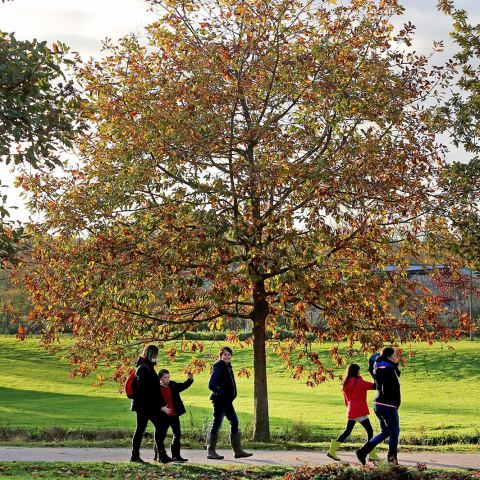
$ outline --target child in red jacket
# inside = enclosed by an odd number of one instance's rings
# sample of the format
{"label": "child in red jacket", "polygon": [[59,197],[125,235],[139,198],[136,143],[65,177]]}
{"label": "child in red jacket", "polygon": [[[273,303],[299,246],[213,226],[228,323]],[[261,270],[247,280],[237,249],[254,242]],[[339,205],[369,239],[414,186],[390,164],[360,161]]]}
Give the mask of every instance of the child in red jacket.
{"label": "child in red jacket", "polygon": [[[360,423],[367,433],[367,439],[370,440],[373,436],[373,430],[370,421],[368,417],[369,411],[367,404],[367,391],[375,389],[374,384],[370,382],[364,381],[360,375],[360,366],[356,364],[352,364],[347,367],[345,376],[342,382],[342,388],[345,404],[347,408],[347,424],[343,433],[335,440],[331,440],[330,450],[326,455],[335,460],[341,460],[336,456],[336,452],[341,443],[350,435],[356,422]],[[369,455],[370,460],[374,461],[379,460],[375,448]]]}

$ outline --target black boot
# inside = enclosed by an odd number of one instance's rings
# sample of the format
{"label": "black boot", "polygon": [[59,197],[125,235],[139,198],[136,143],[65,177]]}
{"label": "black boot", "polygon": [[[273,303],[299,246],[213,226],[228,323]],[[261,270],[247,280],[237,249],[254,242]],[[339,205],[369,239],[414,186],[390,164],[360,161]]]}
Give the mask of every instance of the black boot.
{"label": "black boot", "polygon": [[367,442],[366,444],[359,449],[355,451],[355,454],[358,460],[362,465],[366,465],[366,459],[369,453],[373,450],[374,446]]}
{"label": "black boot", "polygon": [[176,442],[171,444],[171,447],[172,461],[177,462],[184,462],[188,461],[188,459],[182,458],[180,454],[180,443],[176,443]]}
{"label": "black boot", "polygon": [[171,457],[169,457],[164,449],[159,451],[159,461],[162,463],[169,463],[173,461]]}
{"label": "black boot", "polygon": [[398,464],[397,455],[397,451],[394,452],[388,451],[387,456],[387,461],[393,463]]}
{"label": "black boot", "polygon": [[139,463],[143,464],[148,462],[143,461],[140,457],[138,451],[136,452],[132,450],[132,452],[130,462]]}
{"label": "black boot", "polygon": [[156,443],[154,445],[154,462],[157,462],[158,460],[158,451]]}
{"label": "black boot", "polygon": [[230,438],[232,449],[234,453],[234,458],[244,458],[252,456],[254,454],[243,451],[241,443],[241,432],[236,432],[238,433],[234,433],[230,434]]}
{"label": "black boot", "polygon": [[224,456],[218,455],[215,450],[218,438],[218,434],[208,434],[207,437],[207,459],[211,459],[220,460],[224,459]]}

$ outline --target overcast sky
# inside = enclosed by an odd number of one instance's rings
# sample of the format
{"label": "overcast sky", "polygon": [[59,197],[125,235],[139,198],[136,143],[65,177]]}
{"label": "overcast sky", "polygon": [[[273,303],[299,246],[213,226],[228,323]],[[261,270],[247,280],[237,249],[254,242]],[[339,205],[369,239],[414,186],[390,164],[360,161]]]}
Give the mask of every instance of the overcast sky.
{"label": "overcast sky", "polygon": [[[0,4],[0,30],[7,32],[15,32],[17,39],[30,39],[47,40],[50,44],[59,40],[81,54],[84,59],[91,57],[101,58],[101,41],[107,37],[115,41],[131,32],[141,31],[142,27],[153,21],[157,16],[148,10],[148,4],[143,0],[15,0]],[[426,54],[430,53],[434,40],[438,41],[443,40],[446,48],[444,54],[436,56],[433,64],[441,64],[455,53],[455,47],[449,39],[451,28],[451,20],[436,9],[436,0],[402,0],[406,9],[404,16],[398,19],[402,22],[412,22],[417,28],[414,49],[419,53]],[[479,0],[455,0],[456,7],[466,9],[470,14],[472,23],[480,23],[480,15]],[[8,172],[9,168],[0,162],[0,177],[3,184],[13,184],[13,175]],[[21,201],[17,197],[14,187],[2,190],[2,194],[8,193],[9,203],[21,207]],[[24,208],[19,208],[18,212],[13,212],[14,217],[23,220],[28,218]]]}

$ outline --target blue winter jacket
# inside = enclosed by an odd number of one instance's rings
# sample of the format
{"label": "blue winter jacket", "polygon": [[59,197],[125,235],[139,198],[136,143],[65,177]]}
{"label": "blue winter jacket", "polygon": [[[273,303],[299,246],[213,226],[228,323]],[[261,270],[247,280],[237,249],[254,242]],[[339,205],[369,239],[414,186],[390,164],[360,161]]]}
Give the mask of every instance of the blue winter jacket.
{"label": "blue winter jacket", "polygon": [[212,375],[211,375],[208,387],[212,392],[209,399],[213,402],[217,402],[225,404],[232,404],[237,395],[237,392],[235,380],[231,363],[226,364],[223,360],[218,360],[214,363]]}

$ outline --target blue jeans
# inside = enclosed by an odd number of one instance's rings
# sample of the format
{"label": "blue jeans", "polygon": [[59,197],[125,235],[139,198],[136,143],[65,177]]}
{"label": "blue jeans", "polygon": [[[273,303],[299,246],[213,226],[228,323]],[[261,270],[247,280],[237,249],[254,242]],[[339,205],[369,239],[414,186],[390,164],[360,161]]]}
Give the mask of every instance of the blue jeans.
{"label": "blue jeans", "polygon": [[233,404],[225,404],[217,402],[213,402],[213,422],[210,434],[217,434],[221,428],[223,421],[224,417],[226,417],[230,424],[230,433],[233,434],[239,432],[239,423],[237,415],[233,406]]}
{"label": "blue jeans", "polygon": [[400,431],[398,409],[391,407],[382,405],[374,404],[374,411],[378,418],[381,430],[382,431],[368,442],[373,448],[389,437],[388,451],[392,452],[397,452],[398,440]]}

